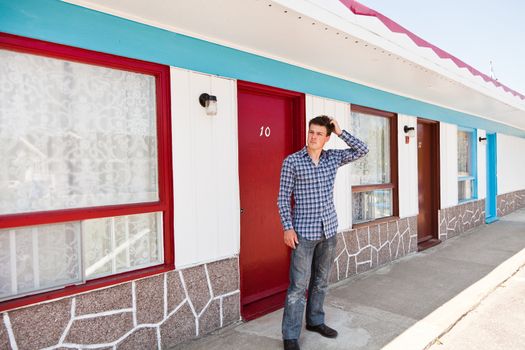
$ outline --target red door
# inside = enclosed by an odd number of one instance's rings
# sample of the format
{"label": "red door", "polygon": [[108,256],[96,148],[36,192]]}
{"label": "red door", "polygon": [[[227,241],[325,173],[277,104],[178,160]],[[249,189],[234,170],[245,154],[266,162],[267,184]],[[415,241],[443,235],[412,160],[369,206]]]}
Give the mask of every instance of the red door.
{"label": "red door", "polygon": [[277,199],[282,161],[288,155],[301,148],[305,144],[304,131],[304,95],[297,93],[246,82],[238,82],[238,116],[241,225],[240,257],[241,301],[241,311],[244,319],[253,319],[283,306],[286,290],[288,286],[289,250],[283,243],[283,233],[277,207]]}
{"label": "red door", "polygon": [[419,213],[417,219],[418,241],[418,250],[421,251],[439,243],[438,236],[438,219],[439,197],[439,124],[436,122],[423,119],[418,119],[417,125],[418,159],[418,182],[419,204]]}

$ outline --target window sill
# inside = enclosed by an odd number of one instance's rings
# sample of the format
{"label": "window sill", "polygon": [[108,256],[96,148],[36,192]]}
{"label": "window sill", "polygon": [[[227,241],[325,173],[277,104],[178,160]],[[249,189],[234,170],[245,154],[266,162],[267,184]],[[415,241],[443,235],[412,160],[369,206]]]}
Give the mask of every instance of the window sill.
{"label": "window sill", "polygon": [[166,264],[132,271],[88,281],[82,284],[67,286],[63,288],[38,294],[34,294],[29,296],[24,296],[13,299],[0,302],[0,312],[8,311],[19,308],[66,297],[74,296],[78,294],[135,280],[159,274],[173,270],[175,266]]}
{"label": "window sill", "polygon": [[399,217],[395,216],[391,216],[391,217],[382,218],[370,221],[360,223],[352,225],[352,229],[356,229],[366,227],[380,224],[390,222],[399,220]]}

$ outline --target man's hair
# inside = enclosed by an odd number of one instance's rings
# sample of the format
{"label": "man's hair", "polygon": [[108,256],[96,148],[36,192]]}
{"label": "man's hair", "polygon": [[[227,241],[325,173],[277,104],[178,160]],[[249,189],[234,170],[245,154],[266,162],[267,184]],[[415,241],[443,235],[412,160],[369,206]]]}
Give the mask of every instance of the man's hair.
{"label": "man's hair", "polygon": [[320,115],[310,120],[308,126],[310,127],[312,124],[322,126],[326,128],[327,132],[327,136],[330,136],[333,131],[334,131],[335,127],[331,122],[331,118],[325,115]]}

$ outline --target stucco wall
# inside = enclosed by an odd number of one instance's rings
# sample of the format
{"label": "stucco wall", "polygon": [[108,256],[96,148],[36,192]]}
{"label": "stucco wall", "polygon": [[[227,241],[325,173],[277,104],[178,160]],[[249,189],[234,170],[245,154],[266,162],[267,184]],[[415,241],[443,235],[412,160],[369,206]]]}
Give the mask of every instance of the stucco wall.
{"label": "stucco wall", "polygon": [[458,205],[458,184],[457,133],[457,126],[452,124],[444,123],[440,123],[440,160],[441,184],[440,188],[441,194],[441,209]]}
{"label": "stucco wall", "polygon": [[418,187],[418,160],[417,137],[410,138],[409,143],[405,143],[405,139],[404,126],[414,127],[417,133],[417,118],[412,116],[398,115],[398,170],[399,174],[398,178],[399,192],[399,214],[400,218],[410,217],[418,214],[419,210]]}
{"label": "stucco wall", "polygon": [[[488,146],[477,141],[477,172],[478,178],[477,176],[478,199],[482,199],[486,198],[487,174],[487,155],[486,151]],[[485,130],[478,129],[477,134],[478,138],[481,137],[485,138],[486,134]]]}
{"label": "stucco wall", "polygon": [[525,189],[525,139],[503,134],[497,134],[497,165],[498,187],[497,193],[499,195]]}

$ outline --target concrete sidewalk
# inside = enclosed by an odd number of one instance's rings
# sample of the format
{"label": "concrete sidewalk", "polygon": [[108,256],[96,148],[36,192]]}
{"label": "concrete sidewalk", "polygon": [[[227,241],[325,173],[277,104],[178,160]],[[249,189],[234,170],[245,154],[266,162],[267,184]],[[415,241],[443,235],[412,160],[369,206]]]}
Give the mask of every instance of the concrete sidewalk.
{"label": "concrete sidewalk", "polygon": [[[332,285],[325,303],[326,319],[327,324],[337,329],[340,335],[337,339],[327,339],[303,329],[300,341],[301,349],[397,349],[402,350],[427,348],[465,315],[476,307],[492,292],[521,267],[525,265],[525,208],[502,218],[499,222],[477,228],[423,252],[414,254],[374,270]],[[180,345],[175,349],[282,349],[281,328],[282,309],[253,321],[232,326],[192,342]]]}
{"label": "concrete sidewalk", "polygon": [[525,323],[525,268],[521,268],[516,274],[502,284],[492,293],[475,309],[458,322],[453,328],[433,345],[429,350],[491,350],[495,349],[516,350],[523,350],[525,346],[525,334],[523,330]]}

